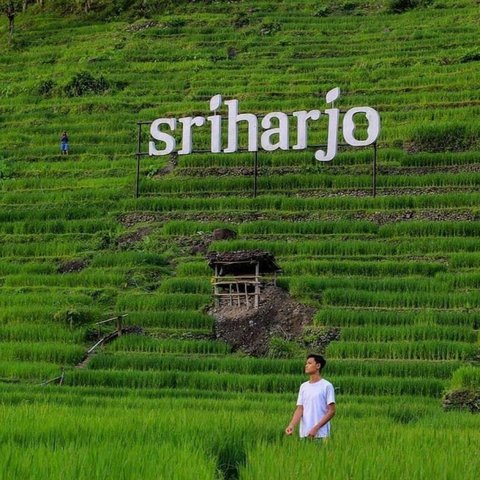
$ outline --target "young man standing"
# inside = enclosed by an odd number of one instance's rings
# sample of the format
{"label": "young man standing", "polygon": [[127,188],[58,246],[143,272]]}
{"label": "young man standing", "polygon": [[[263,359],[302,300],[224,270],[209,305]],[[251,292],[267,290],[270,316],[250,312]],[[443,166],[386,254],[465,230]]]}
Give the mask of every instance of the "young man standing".
{"label": "young man standing", "polygon": [[333,385],[329,382],[321,377],[321,373],[327,362],[321,355],[309,354],[305,366],[305,373],[310,377],[309,381],[303,383],[300,388],[297,403],[297,407],[289,424],[285,430],[286,435],[291,435],[297,425],[300,421],[300,438],[326,438],[330,436],[330,420],[335,414],[335,394]]}

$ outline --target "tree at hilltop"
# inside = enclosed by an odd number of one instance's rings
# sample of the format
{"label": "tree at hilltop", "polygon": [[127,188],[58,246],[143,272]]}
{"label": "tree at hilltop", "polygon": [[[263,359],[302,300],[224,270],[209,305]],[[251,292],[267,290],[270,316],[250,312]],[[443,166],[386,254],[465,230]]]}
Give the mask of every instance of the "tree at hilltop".
{"label": "tree at hilltop", "polygon": [[16,14],[22,10],[23,4],[22,0],[0,0],[0,12],[4,14],[7,18],[9,23],[9,31],[10,39],[12,38],[14,31],[14,22]]}

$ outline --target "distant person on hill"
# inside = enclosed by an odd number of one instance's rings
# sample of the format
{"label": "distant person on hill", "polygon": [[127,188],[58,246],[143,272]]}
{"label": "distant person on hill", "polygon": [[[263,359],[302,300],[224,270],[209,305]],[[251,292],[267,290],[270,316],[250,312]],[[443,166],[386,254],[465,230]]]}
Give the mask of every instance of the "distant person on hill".
{"label": "distant person on hill", "polygon": [[66,131],[64,131],[61,137],[61,153],[67,155],[68,155],[69,147],[69,141],[68,136]]}
{"label": "distant person on hill", "polygon": [[330,436],[330,420],[334,416],[336,411],[334,386],[331,383],[321,377],[322,371],[326,364],[326,360],[320,355],[310,354],[307,358],[305,366],[305,373],[310,377],[309,381],[303,383],[300,387],[296,409],[289,424],[285,430],[285,435],[292,435],[297,424],[300,422],[300,438],[324,439]]}

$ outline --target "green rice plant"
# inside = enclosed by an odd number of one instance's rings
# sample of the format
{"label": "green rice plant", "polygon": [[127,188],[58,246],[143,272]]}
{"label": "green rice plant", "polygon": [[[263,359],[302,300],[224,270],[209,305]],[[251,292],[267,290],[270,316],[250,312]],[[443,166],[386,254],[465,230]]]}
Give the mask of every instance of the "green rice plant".
{"label": "green rice plant", "polygon": [[[415,133],[412,138],[408,140],[412,145],[412,148],[419,151],[434,152],[445,152],[449,151],[458,152],[471,150],[478,146],[479,138],[478,132],[475,128],[468,124],[453,124],[451,122],[443,124],[428,124],[417,127]],[[413,0],[392,0],[396,3],[413,3]]]}
{"label": "green rice plant", "polygon": [[377,225],[371,222],[363,221],[357,221],[340,220],[336,221],[318,221],[314,222],[298,221],[289,222],[283,221],[262,221],[243,223],[237,228],[240,235],[260,235],[283,234],[300,234],[304,235],[319,234],[359,233],[365,233],[372,234],[378,231]]}
{"label": "green rice plant", "polygon": [[344,341],[331,343],[327,348],[327,355],[334,358],[353,358],[362,359],[369,358],[416,360],[466,360],[472,358],[476,354],[478,347],[471,343],[434,340],[426,340],[428,341],[406,342],[399,341],[370,343],[368,342],[350,342]]}
{"label": "green rice plant", "polygon": [[0,342],[17,342],[21,341],[34,342],[54,342],[75,343],[82,343],[85,339],[86,329],[68,329],[59,325],[50,323],[35,324],[25,322],[23,323],[10,323],[3,325],[0,331]]}
{"label": "green rice plant", "polygon": [[231,229],[233,227],[227,223],[223,222],[199,222],[187,221],[173,220],[168,222],[163,226],[162,233],[165,235],[194,235],[198,233],[212,232],[214,230],[220,228],[227,228]]}
{"label": "green rice plant", "polygon": [[394,224],[389,224],[381,226],[378,231],[378,235],[382,237],[410,236],[414,237],[431,236],[441,237],[452,236],[478,236],[480,229],[480,223],[464,221],[438,221],[434,222],[420,221],[411,221],[407,222],[398,222]]}
{"label": "green rice plant", "polygon": [[[72,479],[86,480],[93,477],[113,475],[119,478],[126,475],[140,475],[144,479],[175,478],[182,480],[194,478],[209,480],[216,477],[217,465],[215,458],[206,455],[202,448],[186,442],[182,444],[167,442],[130,445],[126,452],[123,442],[112,438],[108,445],[100,444],[94,447],[86,445],[76,445],[72,442],[53,448],[43,445],[31,446],[21,449],[13,442],[9,442],[0,446],[0,454],[7,459],[4,469],[4,474],[10,478],[21,478],[26,471],[32,472],[30,476],[31,480],[39,480],[47,477],[53,480]],[[140,463],[137,459],[144,454],[149,458]],[[175,456],[175,462],[164,461]],[[158,463],[158,458],[165,459]],[[123,458],[119,464],[118,458]]]}
{"label": "green rice plant", "polygon": [[0,275],[6,275],[17,274],[21,271],[22,265],[17,263],[9,262],[0,262]]}
{"label": "green rice plant", "polygon": [[371,292],[362,290],[333,288],[324,290],[322,297],[322,302],[326,305],[374,307],[417,308],[438,308],[442,309],[463,308],[475,308],[480,306],[480,300],[473,292],[459,293],[441,293],[437,294],[432,292]]}
{"label": "green rice plant", "polygon": [[444,238],[427,237],[414,240],[410,239],[390,239],[386,241],[368,240],[347,240],[340,242],[336,242],[321,240],[309,240],[286,242],[247,240],[214,241],[210,244],[209,251],[224,251],[247,250],[256,248],[269,251],[275,255],[300,255],[317,256],[324,255],[347,256],[374,255],[379,256],[414,255],[435,254],[465,251],[466,252],[475,251],[478,247],[474,238],[462,238],[458,237]]}
{"label": "green rice plant", "polygon": [[366,197],[356,197],[344,196],[328,198],[306,198],[284,197],[277,195],[263,195],[254,199],[238,197],[202,198],[203,197],[192,198],[142,197],[135,200],[122,200],[118,206],[127,211],[138,209],[157,212],[182,211],[193,211],[212,212],[225,210],[258,211],[272,210],[277,211],[298,212],[313,211],[371,210],[414,209],[476,207],[480,199],[480,194],[473,192],[456,192],[436,195],[421,195],[415,196],[409,195]]}
{"label": "green rice plant", "polygon": [[212,317],[194,310],[164,310],[160,311],[151,311],[129,312],[127,320],[127,323],[147,327],[172,328],[197,329],[212,329],[214,321]]}
{"label": "green rice plant", "polygon": [[[286,174],[281,176],[273,175],[258,178],[259,190],[271,193],[281,193],[286,192],[325,189],[340,189],[371,188],[371,177],[367,175],[358,175],[354,176],[317,174],[303,175]],[[234,194],[252,190],[252,180],[248,178],[234,177],[206,177],[199,179],[195,177],[178,177],[165,180],[144,180],[142,187],[145,194],[192,194],[213,193]],[[388,176],[378,176],[377,181],[378,188],[405,187],[446,187],[459,186],[476,187],[480,182],[480,175],[472,172],[446,175],[433,173],[419,176],[396,175]]]}
{"label": "green rice plant", "polygon": [[50,342],[1,342],[0,360],[27,361],[40,362],[44,361],[53,363],[66,364],[76,364],[83,358],[85,351],[84,347],[77,345],[70,345],[62,343]]}
{"label": "green rice plant", "polygon": [[452,289],[461,289],[480,288],[480,274],[474,271],[473,272],[457,273],[443,273],[438,275],[437,279]]}
{"label": "green rice plant", "polygon": [[451,380],[450,389],[467,389],[480,390],[480,367],[471,365],[469,366],[464,366],[460,368],[454,372]]}
{"label": "green rice plant", "polygon": [[259,249],[268,251],[276,255],[307,255],[311,256],[324,255],[365,255],[369,254],[386,255],[394,253],[394,249],[385,243],[381,244],[373,241],[353,241],[341,242],[302,240],[304,241],[288,242],[260,241],[255,240],[231,240],[227,241],[215,241],[210,245],[209,250],[214,251],[226,252],[230,251]]}
{"label": "green rice plant", "polygon": [[0,245],[0,253],[3,258],[13,257],[16,259],[20,257],[36,258],[43,257],[54,257],[69,256],[73,255],[78,256],[87,253],[91,251],[91,245],[85,241],[60,242],[56,241],[47,242],[25,243],[11,243]]}
{"label": "green rice plant", "polygon": [[87,370],[77,370],[67,373],[65,380],[67,385],[85,386],[102,385],[112,387],[147,388],[194,388],[218,391],[249,392],[286,392],[295,390],[298,386],[298,376],[236,375],[208,372],[197,372],[193,375],[184,372],[172,370],[168,371],[141,371]]}
{"label": "green rice plant", "polygon": [[29,307],[33,310],[38,307],[47,306],[74,305],[91,306],[93,303],[92,297],[88,295],[88,289],[68,290],[70,289],[44,287],[40,286],[21,289],[13,287],[3,287],[0,291],[0,306],[5,307]]}
{"label": "green rice plant", "polygon": [[304,276],[300,277],[288,278],[282,277],[282,281],[286,281],[292,294],[298,296],[309,296],[314,298],[319,297],[328,289],[337,289],[341,288],[350,289],[356,289],[375,292],[428,292],[433,291],[438,292],[443,290],[441,285],[431,280],[417,277],[380,278],[360,277],[317,277]]}
{"label": "green rice plant", "polygon": [[211,277],[212,271],[205,261],[197,262],[183,262],[178,264],[175,271],[177,277]]}
{"label": "green rice plant", "polygon": [[226,344],[220,341],[198,340],[160,340],[150,337],[135,335],[124,336],[108,346],[108,350],[114,352],[121,351],[132,352],[136,351],[141,352],[171,353],[174,352],[179,353],[218,354],[225,354],[230,352],[231,348]]}
{"label": "green rice plant", "polygon": [[36,220],[25,222],[12,222],[1,224],[0,232],[6,234],[24,235],[33,234],[49,234],[47,233],[62,234],[73,233],[84,234],[95,233],[101,231],[110,231],[115,232],[120,230],[118,225],[108,219],[82,219],[78,220]]}
{"label": "green rice plant", "polygon": [[474,163],[478,162],[475,152],[464,152],[432,153],[420,152],[413,155],[405,154],[401,155],[400,162],[401,166],[427,166],[450,165],[460,165]]}
{"label": "green rice plant", "polygon": [[118,298],[117,305],[117,310],[126,312],[134,310],[139,311],[177,310],[189,310],[198,309],[210,303],[212,296],[203,294],[149,294],[127,293]]}
{"label": "green rice plant", "polygon": [[345,341],[376,342],[399,341],[399,340],[410,341],[443,340],[476,343],[478,335],[475,331],[468,327],[446,326],[421,325],[405,326],[364,326],[359,327],[345,327],[341,329],[341,339]]}
{"label": "green rice plant", "polygon": [[40,274],[51,274],[57,271],[57,266],[47,260],[47,261],[39,263],[32,262],[24,263],[19,273]]}
{"label": "green rice plant", "polygon": [[0,382],[16,382],[23,381],[39,383],[60,376],[61,372],[58,364],[41,361],[26,361],[0,360]]}
{"label": "green rice plant", "polygon": [[[197,358],[187,355],[180,356],[164,354],[164,355],[130,352],[117,352],[113,354],[108,353],[96,355],[88,364],[88,369],[99,370],[129,370],[152,371],[168,371],[178,369],[184,372],[201,372],[210,371],[218,373],[269,375],[299,375],[303,372],[304,360],[293,360],[241,357],[205,357]],[[461,366],[461,361],[450,361],[398,360],[394,362],[386,360],[372,360],[328,359],[325,374],[330,377],[352,376],[369,377],[377,376],[437,378],[448,379],[452,376],[453,372]]]}
{"label": "green rice plant", "polygon": [[397,378],[377,376],[369,378],[364,378],[360,376],[342,376],[335,378],[330,378],[338,391],[346,394],[365,395],[412,395],[439,397],[445,387],[445,381],[441,379],[427,378],[417,378],[413,377]]}
{"label": "green rice plant", "polygon": [[377,359],[328,359],[325,373],[334,378],[338,378],[342,376],[358,376],[363,378],[384,377],[394,377],[407,378],[411,377],[420,378],[418,377],[428,378],[449,379],[454,371],[463,363],[456,360],[444,361],[412,360],[394,360],[396,361]]}
{"label": "green rice plant", "polygon": [[4,285],[8,287],[35,286],[82,287],[92,287],[121,286],[125,284],[125,274],[118,272],[106,272],[99,269],[97,270],[90,270],[77,273],[68,273],[47,275],[43,274],[29,274],[11,275],[6,278]]}
{"label": "green rice plant", "polygon": [[164,294],[184,293],[185,294],[200,294],[207,295],[212,292],[212,288],[211,284],[208,279],[185,278],[171,278],[163,281],[160,286],[158,291]]}
{"label": "green rice plant", "polygon": [[149,252],[129,251],[121,251],[119,252],[102,252],[92,258],[91,266],[96,268],[105,267],[111,268],[118,266],[124,267],[141,266],[153,266],[157,267],[162,266],[167,266],[169,261],[168,256]]}
{"label": "green rice plant", "polygon": [[27,319],[30,324],[38,323],[43,324],[43,323],[50,324],[57,310],[56,305],[39,305],[34,308],[30,305],[16,306],[18,305],[3,307],[0,311],[0,323],[2,326],[11,322],[25,322]]}
{"label": "green rice plant", "polygon": [[[437,187],[450,186],[460,186],[475,187],[480,181],[480,176],[474,173],[467,173],[451,174],[447,176],[443,174],[437,174],[435,173],[416,176],[403,176],[399,175],[391,176],[382,176],[377,184],[380,187],[403,187],[407,186],[412,187],[432,186]],[[369,184],[365,182],[367,186]]]}
{"label": "green rice plant", "polygon": [[293,260],[281,262],[282,269],[285,275],[320,275],[324,274],[377,276],[386,275],[392,276],[413,275],[433,276],[437,273],[446,271],[447,265],[433,262],[393,261],[386,260],[380,261],[367,261],[337,260]]}
{"label": "green rice plant", "polygon": [[471,328],[480,320],[480,312],[476,311],[468,311],[456,310],[448,311],[425,309],[417,311],[401,310],[389,309],[391,310],[382,309],[340,308],[326,307],[317,312],[314,319],[316,325],[353,326],[360,326],[373,325],[377,326],[414,325],[448,325]]}
{"label": "green rice plant", "polygon": [[[479,439],[478,432],[471,428],[466,429],[456,442],[458,432],[454,426],[459,417],[451,417],[445,423],[451,426],[439,430],[437,422],[433,425],[414,418],[410,425],[400,423],[392,423],[391,419],[377,418],[368,442],[364,441],[364,431],[371,428],[371,418],[363,417],[343,422],[338,419],[333,419],[335,430],[331,441],[320,446],[316,442],[300,441],[296,438],[288,438],[283,441],[272,444],[268,442],[254,442],[248,447],[246,463],[241,467],[239,479],[244,480],[252,480],[262,478],[269,478],[273,479],[309,477],[322,470],[328,465],[329,476],[336,479],[349,478],[356,480],[363,478],[388,478],[394,480],[444,477],[449,478],[459,478],[458,469],[462,469],[462,476],[471,480],[475,479],[479,464],[471,448]],[[441,450],[453,448],[455,458],[453,462],[446,457],[432,458],[429,454],[433,442]],[[348,452],[348,446],[353,444],[358,445],[354,452]],[[408,405],[402,405],[403,411],[409,412]],[[347,423],[351,421],[349,429]]]}
{"label": "green rice plant", "polygon": [[172,370],[179,369],[184,372],[211,371],[219,373],[242,374],[254,374],[258,375],[265,374],[298,374],[302,372],[304,364],[303,360],[291,360],[243,357],[205,357],[197,358],[187,355],[180,356],[176,355],[162,355],[131,352],[127,354],[122,352],[112,354],[96,355],[89,364],[89,368],[93,369],[136,370]]}
{"label": "green rice plant", "polygon": [[460,253],[453,253],[450,257],[449,263],[453,269],[466,268],[474,268],[480,266],[480,252],[462,252]]}

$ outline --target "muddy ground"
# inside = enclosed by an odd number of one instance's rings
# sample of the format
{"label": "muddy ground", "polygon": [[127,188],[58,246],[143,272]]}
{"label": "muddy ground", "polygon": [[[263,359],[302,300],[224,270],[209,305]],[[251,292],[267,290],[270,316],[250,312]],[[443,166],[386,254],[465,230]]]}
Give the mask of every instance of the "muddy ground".
{"label": "muddy ground", "polygon": [[287,340],[292,340],[302,335],[304,327],[312,323],[315,312],[315,308],[298,303],[292,299],[285,290],[269,284],[262,292],[258,310],[252,307],[248,309],[244,306],[231,306],[213,307],[207,312],[215,318],[215,335],[217,339],[225,341],[235,349],[254,356],[263,356],[267,354],[270,340],[273,336],[283,338]]}

